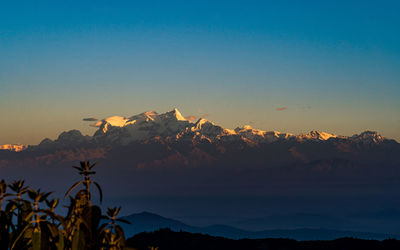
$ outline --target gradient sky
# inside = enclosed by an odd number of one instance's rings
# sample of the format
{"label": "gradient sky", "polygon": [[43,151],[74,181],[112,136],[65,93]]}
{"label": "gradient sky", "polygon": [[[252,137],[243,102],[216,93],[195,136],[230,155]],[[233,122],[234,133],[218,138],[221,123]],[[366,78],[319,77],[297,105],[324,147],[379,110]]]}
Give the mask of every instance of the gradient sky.
{"label": "gradient sky", "polygon": [[153,1],[54,1],[1,1],[0,13],[0,144],[11,143],[37,144],[45,137],[54,139],[63,130],[78,129],[89,135],[96,130],[81,120],[86,117],[102,118],[113,115],[129,116],[148,110],[154,110],[160,113],[176,107],[185,115],[206,115],[209,120],[228,128],[249,124],[261,129],[305,134],[311,130],[321,130],[349,136],[367,130],[375,130],[390,138],[400,139],[400,1]]}

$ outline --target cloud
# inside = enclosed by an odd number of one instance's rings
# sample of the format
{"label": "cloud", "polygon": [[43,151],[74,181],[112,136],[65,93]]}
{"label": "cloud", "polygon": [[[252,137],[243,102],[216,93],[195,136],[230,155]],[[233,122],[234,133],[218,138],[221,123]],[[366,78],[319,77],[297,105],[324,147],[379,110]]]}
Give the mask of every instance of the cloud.
{"label": "cloud", "polygon": [[193,122],[199,119],[199,117],[198,116],[190,115],[191,116],[186,116],[185,119],[186,119]]}
{"label": "cloud", "polygon": [[83,121],[98,121],[98,119],[96,118],[91,117],[89,118],[83,118]]}
{"label": "cloud", "polygon": [[95,123],[88,125],[91,127],[100,127],[101,126],[103,122],[101,121],[99,121]]}
{"label": "cloud", "polygon": [[205,118],[209,116],[209,114],[200,114],[199,116],[193,115],[187,116],[184,118],[190,121],[194,122],[201,118]]}
{"label": "cloud", "polygon": [[277,106],[276,111],[283,111],[289,109],[286,107],[278,107]]}

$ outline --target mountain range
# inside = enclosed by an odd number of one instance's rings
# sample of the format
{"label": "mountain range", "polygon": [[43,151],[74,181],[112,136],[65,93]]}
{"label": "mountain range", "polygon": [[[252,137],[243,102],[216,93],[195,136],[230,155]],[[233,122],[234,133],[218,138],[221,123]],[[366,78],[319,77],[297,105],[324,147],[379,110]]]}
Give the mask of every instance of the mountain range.
{"label": "mountain range", "polygon": [[394,140],[390,140],[383,137],[377,132],[367,131],[351,136],[342,136],[325,132],[313,131],[307,134],[296,135],[289,133],[283,133],[276,131],[264,131],[255,129],[248,125],[242,127],[238,127],[233,130],[224,128],[208,120],[201,118],[196,121],[185,119],[176,108],[171,111],[161,114],[151,111],[145,112],[128,118],[119,116],[114,116],[106,118],[91,125],[99,128],[92,136],[84,136],[77,130],[72,130],[61,133],[57,139],[53,141],[46,138],[38,146],[16,145],[7,144],[0,146],[0,149],[4,149],[14,151],[20,151],[31,148],[54,146],[71,147],[78,146],[82,144],[89,143],[100,145],[127,145],[133,142],[163,141],[172,143],[179,141],[189,141],[194,144],[206,141],[215,144],[220,144],[226,142],[237,142],[246,144],[251,147],[259,144],[288,141],[302,142],[311,141],[326,141],[331,140],[337,142],[348,142],[366,144],[380,144],[386,142],[394,142]]}
{"label": "mountain range", "polygon": [[78,130],[63,131],[56,140],[44,139],[39,144],[22,147],[20,151],[14,150],[0,150],[0,166],[14,178],[25,178],[21,173],[32,179],[37,173],[39,167],[54,166],[45,171],[54,171],[53,176],[68,175],[64,169],[55,166],[70,166],[81,160],[90,160],[100,162],[103,168],[104,179],[114,178],[122,181],[114,183],[113,188],[128,182],[131,187],[123,192],[168,193],[178,194],[183,192],[208,193],[242,193],[256,195],[263,195],[267,193],[285,192],[291,189],[299,192],[304,188],[311,192],[347,192],[351,189],[363,192],[376,194],[376,190],[394,193],[397,185],[398,167],[400,163],[400,145],[397,141],[385,138],[376,132],[367,131],[351,136],[343,136],[324,132],[312,131],[307,134],[296,135],[274,131],[267,132],[247,126],[229,130],[203,118],[193,121],[185,118],[177,109],[161,114],[151,111],[128,117],[112,116],[92,124],[98,128],[92,136],[84,135]]}
{"label": "mountain range", "polygon": [[382,162],[399,163],[400,144],[395,141],[383,137],[377,132],[367,131],[351,136],[344,136],[316,131],[299,135],[274,131],[264,131],[255,129],[248,125],[231,130],[222,127],[208,120],[201,118],[196,121],[187,120],[177,109],[173,110],[162,114],[150,111],[129,117],[114,116],[106,118],[94,124],[98,129],[93,136],[83,136],[79,130],[71,130],[60,134],[56,140],[44,139],[39,145],[6,145],[0,146],[0,163],[5,165],[10,157],[3,151],[11,151],[18,152],[18,159],[34,158],[38,161],[49,163],[56,161],[71,161],[81,159],[83,154],[89,159],[112,158],[117,154],[119,159],[131,156],[135,151],[135,167],[141,168],[149,166],[170,165],[203,165],[233,163],[244,163],[256,165],[286,165],[294,163],[327,164],[353,165],[352,160],[361,163]]}

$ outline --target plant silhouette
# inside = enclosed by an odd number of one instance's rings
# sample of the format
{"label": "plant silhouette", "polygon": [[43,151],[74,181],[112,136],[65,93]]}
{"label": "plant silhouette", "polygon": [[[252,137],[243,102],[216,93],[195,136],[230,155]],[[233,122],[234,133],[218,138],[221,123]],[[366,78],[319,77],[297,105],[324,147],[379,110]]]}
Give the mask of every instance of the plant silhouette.
{"label": "plant silhouette", "polygon": [[96,172],[91,170],[98,164],[94,162],[91,166],[89,161],[83,161],[85,162],[80,162],[80,167],[74,166],[72,167],[79,171],[79,174],[84,176],[84,180],[76,182],[76,183],[72,185],[70,189],[66,192],[65,197],[67,197],[72,190],[76,188],[79,184],[83,184],[85,187],[85,189],[79,191],[81,192],[81,196],[82,194],[87,196],[88,201],[90,201],[90,185],[93,184],[96,186],[99,192],[100,196],[100,202],[102,202],[103,194],[102,196],[102,191],[100,185],[96,182],[90,179],[90,176],[96,174]]}
{"label": "plant silhouette", "polygon": [[[108,208],[107,213],[103,215],[99,206],[92,204],[90,188],[93,183],[98,190],[100,195],[100,203],[103,198],[102,190],[99,184],[91,179],[91,176],[97,173],[93,169],[96,163],[91,165],[89,161],[82,161],[79,167],[74,166],[84,178],[84,179],[73,184],[67,191],[64,198],[68,197],[69,205],[67,205],[67,212],[64,216],[56,213],[56,209],[60,202],[59,198],[49,199],[53,192],[44,192],[40,189],[35,190],[25,185],[24,180],[18,180],[7,184],[5,180],[0,180],[0,249],[62,250],[60,249],[74,250],[111,249],[116,250],[125,248],[125,237],[123,229],[116,222],[128,222],[124,220],[117,218],[120,208]],[[73,196],[69,195],[81,184],[84,186]],[[100,225],[101,219],[109,221]]]}

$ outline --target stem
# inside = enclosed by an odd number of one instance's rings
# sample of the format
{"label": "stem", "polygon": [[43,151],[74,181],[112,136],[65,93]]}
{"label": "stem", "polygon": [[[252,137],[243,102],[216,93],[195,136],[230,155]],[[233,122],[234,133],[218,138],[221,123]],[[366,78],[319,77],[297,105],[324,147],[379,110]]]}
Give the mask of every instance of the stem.
{"label": "stem", "polygon": [[34,218],[35,228],[37,225],[37,227],[39,226],[38,215],[38,203],[36,200],[34,203]]}
{"label": "stem", "polygon": [[86,191],[88,198],[89,202],[90,200],[90,178],[87,176],[85,176],[85,181]]}

